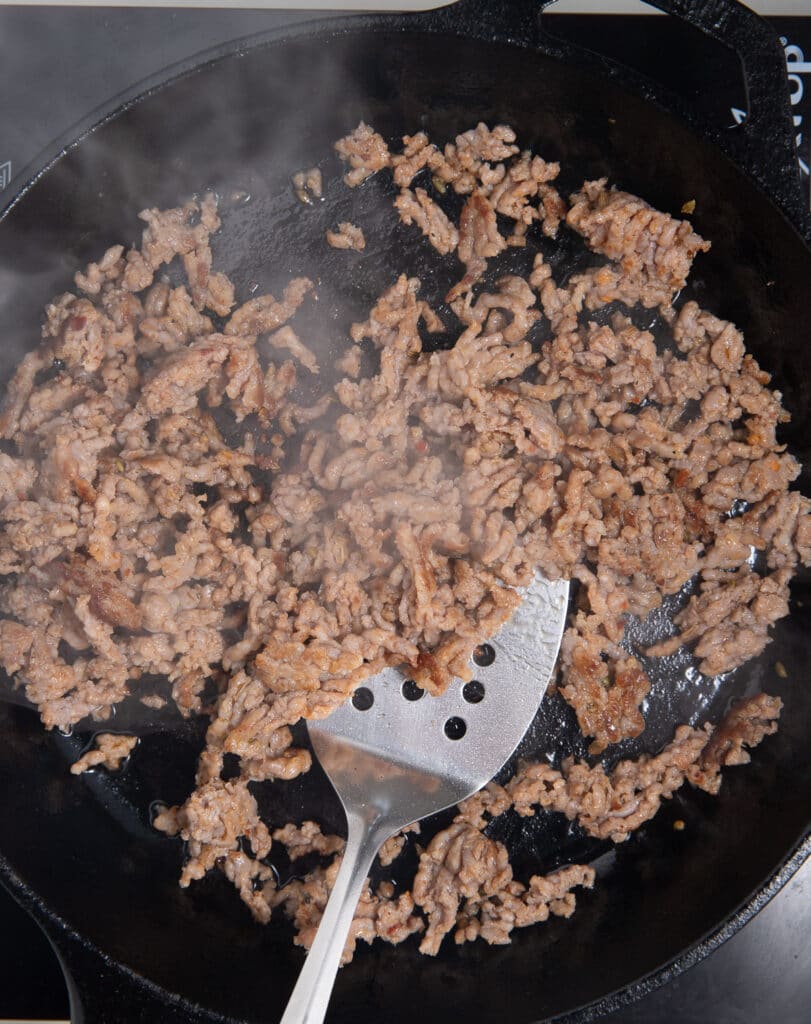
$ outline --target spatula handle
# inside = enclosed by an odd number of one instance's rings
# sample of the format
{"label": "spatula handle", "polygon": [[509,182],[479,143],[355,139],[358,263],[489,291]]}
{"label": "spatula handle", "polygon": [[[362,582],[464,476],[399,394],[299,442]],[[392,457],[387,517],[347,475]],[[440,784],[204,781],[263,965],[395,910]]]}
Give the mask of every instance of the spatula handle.
{"label": "spatula handle", "polygon": [[309,952],[280,1024],[323,1024],[345,944],[366,877],[380,846],[396,830],[377,827],[353,815],[349,815],[347,844],[339,871],[312,946]]}

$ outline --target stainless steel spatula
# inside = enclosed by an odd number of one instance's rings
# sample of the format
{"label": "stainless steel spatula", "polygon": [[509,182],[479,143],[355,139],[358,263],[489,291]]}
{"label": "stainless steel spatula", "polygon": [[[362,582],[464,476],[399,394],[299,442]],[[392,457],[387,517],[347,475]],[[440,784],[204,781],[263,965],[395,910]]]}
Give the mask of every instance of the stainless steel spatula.
{"label": "stainless steel spatula", "polygon": [[499,771],[518,745],[533,720],[553,672],[565,622],[569,586],[566,581],[551,583],[538,576],[527,589],[514,616],[476,657],[476,683],[454,682],[441,697],[427,696],[395,669],[385,670],[356,692],[353,698],[326,719],[308,723],[314,750],[343,803],[348,823],[348,837],[342,863],[314,941],[280,1024],[320,1024],[324,1019],[341,956],[362,888],[374,858],[384,841],[407,825],[459,802],[479,790]]}

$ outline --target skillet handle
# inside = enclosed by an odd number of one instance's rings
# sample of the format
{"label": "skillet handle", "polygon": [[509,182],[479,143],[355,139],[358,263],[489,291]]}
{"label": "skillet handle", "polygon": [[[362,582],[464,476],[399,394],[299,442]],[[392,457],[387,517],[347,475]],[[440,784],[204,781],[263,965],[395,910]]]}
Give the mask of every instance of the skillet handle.
{"label": "skillet handle", "polygon": [[[735,0],[645,0],[652,6],[698,29],[711,38],[733,50],[741,62],[748,103],[748,115],[737,129],[726,135],[728,141],[738,138],[731,152],[782,207],[795,224],[802,225],[808,216],[809,197],[804,195],[800,176],[784,51],[776,32],[762,17]],[[542,0],[545,6],[552,0]]]}
{"label": "skillet handle", "polygon": [[[68,992],[71,1024],[142,1024],[147,1021],[159,1024],[216,1024],[224,1018],[210,1015],[177,998],[171,997],[139,976],[125,969],[49,915],[35,899],[22,899],[21,904],[41,926],[55,953],[63,973]],[[122,922],[126,922],[126,907],[122,905]]]}

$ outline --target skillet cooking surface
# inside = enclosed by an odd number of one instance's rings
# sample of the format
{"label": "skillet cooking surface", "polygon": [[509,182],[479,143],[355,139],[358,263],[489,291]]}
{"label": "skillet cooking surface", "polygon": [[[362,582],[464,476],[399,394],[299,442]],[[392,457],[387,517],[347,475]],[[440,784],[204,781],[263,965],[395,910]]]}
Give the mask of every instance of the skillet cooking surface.
{"label": "skillet cooking surface", "polygon": [[[427,300],[443,293],[455,272],[397,222],[387,200],[391,185],[375,178],[354,195],[333,182],[324,205],[304,210],[291,195],[289,173],[321,162],[327,180],[337,174],[331,143],[364,118],[390,139],[422,127],[439,143],[481,120],[512,124],[521,144],[563,164],[563,189],[600,174],[668,211],[696,199],[695,229],[713,242],[712,253],[697,260],[689,296],[744,328],[748,347],[774,377],[794,418],[783,436],[801,461],[809,462],[809,395],[802,392],[811,372],[804,324],[811,255],[774,207],[731,164],[664,112],[609,83],[531,52],[499,44],[414,32],[346,31],[267,45],[211,64],[153,93],[98,129],[53,166],[7,215],[0,229],[3,341],[0,372],[5,379],[22,351],[35,345],[40,311],[53,294],[69,286],[72,271],[117,241],[134,243],[142,227],[134,215],[144,206],[167,206],[212,186],[224,197],[224,230],[213,242],[216,265],[232,277],[243,297],[254,283],[273,291],[299,272],[321,277],[319,304],[335,311],[335,339],[402,270],[422,278]],[[719,718],[733,695],[764,689],[786,702],[779,733],[755,751],[751,767],[726,771],[720,799],[682,789],[643,830],[618,848],[590,840],[555,816],[502,822],[496,835],[512,847],[518,878],[540,868],[590,858],[599,872],[594,892],[581,895],[574,918],[515,932],[511,947],[445,945],[438,959],[420,957],[412,940],[401,947],[361,945],[352,965],[338,977],[331,1020],[412,1021],[417,990],[424,1024],[463,1014],[471,1022],[503,1020],[506,991],[511,1021],[530,1021],[572,1010],[655,971],[718,927],[788,856],[805,833],[811,788],[808,742],[811,701],[802,687],[809,623],[808,578],[800,576],[794,586],[794,609],[763,656],[718,687],[686,676],[685,656],[652,663],[653,688],[643,737],[614,749],[614,755],[659,749],[679,722]],[[7,865],[70,927],[118,961],[161,987],[215,1012],[256,1022],[279,1016],[302,961],[285,922],[256,926],[227,882],[214,876],[184,892],[176,884],[182,853],[179,843],[154,835],[149,826],[152,801],[179,802],[190,791],[202,724],[167,722],[144,738],[127,771],[119,777],[98,773],[75,780],[66,769],[92,735],[45,736],[31,710],[1,703],[0,814]],[[343,831],[342,815],[316,770],[295,786],[264,787],[262,806],[275,815],[321,817],[327,829]],[[561,699],[547,699],[524,749],[583,755],[583,743]],[[344,218],[352,202],[370,243],[363,257],[325,250],[321,228]],[[573,267],[578,253],[564,236],[556,274]],[[778,659],[788,670],[784,681],[773,670]],[[111,724],[125,730],[127,709]]]}

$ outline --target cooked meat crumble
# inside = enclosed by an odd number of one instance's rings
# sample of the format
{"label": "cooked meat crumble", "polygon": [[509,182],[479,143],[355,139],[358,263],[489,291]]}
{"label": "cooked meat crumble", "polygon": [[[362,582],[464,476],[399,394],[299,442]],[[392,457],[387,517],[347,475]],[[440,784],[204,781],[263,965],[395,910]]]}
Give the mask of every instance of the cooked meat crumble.
{"label": "cooked meat crumble", "polygon": [[362,251],[366,245],[365,237],[361,228],[349,222],[340,222],[337,231],[328,230],[326,233],[326,240],[331,247],[339,249],[352,249],[356,251]]}
{"label": "cooked meat crumble", "polygon": [[369,126],[362,121],[349,135],[335,143],[335,149],[341,158],[350,164],[350,170],[344,175],[344,182],[351,187],[355,187],[363,183],[368,177],[389,166],[390,156],[387,144],[382,137]]}
{"label": "cooked meat crumble", "polygon": [[456,228],[439,206],[431,199],[423,189],[418,188],[413,192],[407,188],[403,188],[394,204],[400,214],[401,219],[406,225],[417,224],[435,249],[442,255],[455,251],[459,242],[459,234]]}
{"label": "cooked meat crumble", "polygon": [[312,205],[314,201],[322,199],[323,195],[323,180],[321,171],[317,166],[293,173],[291,180],[296,196],[303,204]]}
{"label": "cooked meat crumble", "polygon": [[138,737],[107,733],[100,733],[94,739],[94,746],[73,763],[70,769],[73,774],[81,774],[96,767],[102,766],[112,771],[119,770],[138,743]]}
{"label": "cooked meat crumble", "polygon": [[[363,122],[335,145],[353,189],[374,174],[391,173],[396,218],[460,268],[446,321],[420,296],[420,280],[400,275],[352,328],[336,364],[346,376],[331,388],[315,338],[292,322],[315,288],[307,277],[290,280],[280,299],[264,294],[239,303],[230,280],[213,270],[210,236],[221,227],[215,197],[140,214],[146,224],[140,248],[111,247],[47,307],[42,344],[20,362],[0,412],[0,433],[15,454],[0,453],[0,662],[52,729],[107,719],[126,696],[158,710],[167,700],[153,680],[165,679],[181,713],[209,717],[194,790],[182,806],[162,809],[153,824],[188,843],[181,886],[218,867],[262,923],[279,908],[293,920],[304,947],[312,941],[340,861],[344,842],[316,824],[263,821],[250,783],[294,778],[310,768],[310,753],[294,746],[291,725],[330,714],[365,678],[396,664],[431,694],[471,675],[471,653],[510,617],[535,570],[580,584],[561,650],[558,691],[573,708],[593,756],[644,730],[643,703],[651,685],[642,661],[687,646],[704,675],[727,673],[764,650],[772,623],[788,613],[788,584],[798,564],[811,562],[811,503],[790,487],[800,469],[775,436],[787,413],[735,327],[689,301],[673,306],[696,256],[710,247],[689,225],[600,180],[587,182],[567,202],[554,187],[560,167],[520,148],[510,127],[479,125],[440,149],[422,132],[404,138],[400,153]],[[358,939],[397,942],[421,932],[421,951],[434,955],[449,931],[457,941],[507,942],[512,929],[574,912],[576,887],[591,888],[595,871],[577,863],[523,883],[514,878],[506,846],[486,833],[499,814],[561,813],[593,836],[621,843],[685,783],[717,793],[722,766],[746,763],[749,749],[776,729],[780,700],[761,693],[734,706],[719,725],[680,726],[662,751],[606,769],[600,761],[524,764],[505,785],[490,784],[421,850],[412,892],[365,888],[344,954],[350,959]],[[607,261],[559,282],[539,252],[527,278],[509,273],[482,288],[489,267],[510,246],[526,246],[536,232],[553,239],[563,222]],[[625,634],[628,616],[643,618],[693,583],[669,634],[635,653]],[[660,309],[671,338],[658,341],[621,312],[591,320],[588,315],[613,302]],[[71,770],[121,763],[137,739],[104,734]],[[281,887],[269,862],[274,844],[320,863]],[[364,249],[361,229],[345,221],[326,237],[333,247]],[[322,194],[321,172],[294,175],[296,194],[306,203]],[[387,866],[412,840],[404,833],[387,842],[379,861]],[[422,337],[453,331],[453,347],[425,352]],[[442,205],[448,188],[463,198],[458,224]],[[306,405],[295,399],[300,378],[321,387]],[[375,373],[361,377],[363,346],[378,355]],[[177,260],[188,284],[172,284],[163,271]],[[238,761],[238,776],[223,779],[227,753]],[[549,332],[541,348],[532,338],[539,321]],[[243,432],[223,436],[226,413]]]}

